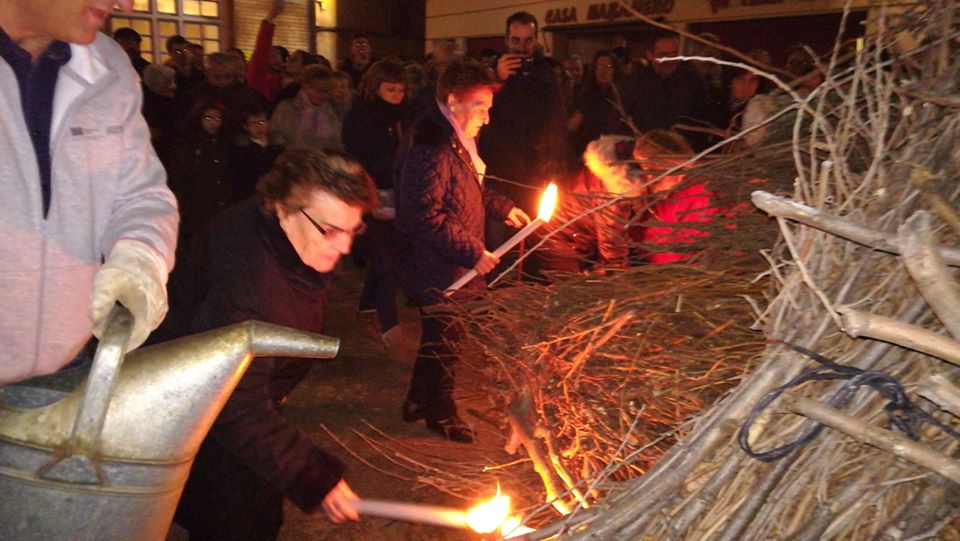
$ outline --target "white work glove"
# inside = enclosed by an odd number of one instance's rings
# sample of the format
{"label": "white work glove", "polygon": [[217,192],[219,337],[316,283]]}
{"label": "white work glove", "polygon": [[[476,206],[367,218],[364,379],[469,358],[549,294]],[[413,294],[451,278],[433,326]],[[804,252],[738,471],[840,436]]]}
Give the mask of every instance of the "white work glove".
{"label": "white work glove", "polygon": [[94,277],[93,290],[90,308],[90,317],[94,325],[93,332],[98,338],[103,334],[107,317],[116,302],[121,302],[131,313],[134,320],[132,332],[126,350],[130,351],[141,345],[164,318],[168,309],[166,292],[167,270],[166,262],[158,252],[143,242],[123,238],[115,244],[105,262]]}

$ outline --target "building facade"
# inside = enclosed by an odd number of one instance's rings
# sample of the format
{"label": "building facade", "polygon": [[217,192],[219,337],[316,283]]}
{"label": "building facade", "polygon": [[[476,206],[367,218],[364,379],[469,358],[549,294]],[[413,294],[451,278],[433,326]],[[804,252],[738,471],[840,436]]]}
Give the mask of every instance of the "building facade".
{"label": "building facade", "polygon": [[[346,55],[351,34],[360,31],[366,33],[372,42],[375,57],[394,56],[406,59],[418,59],[423,56],[425,0],[286,0],[284,12],[277,18],[274,43],[292,50],[300,49],[321,54],[335,63]],[[154,63],[166,61],[165,40],[172,35],[182,35],[192,42],[202,45],[206,54],[238,46],[249,55],[252,50],[260,23],[270,10],[273,0],[135,0],[133,13],[118,13],[110,19],[108,31],[129,26],[141,33],[143,56]]]}
{"label": "building facade", "polygon": [[[426,12],[426,36],[429,42],[453,39],[461,51],[475,53],[485,48],[503,51],[504,20],[515,11],[526,11],[537,17],[543,32],[543,42],[547,54],[559,57],[575,55],[587,59],[599,50],[626,45],[634,55],[640,54],[642,45],[653,29],[635,16],[631,9],[658,22],[696,34],[708,32],[718,37],[723,44],[745,52],[760,46],[771,53],[775,63],[779,63],[788,48],[798,42],[806,43],[819,53],[826,53],[833,46],[841,21],[845,0],[636,0],[598,2],[589,0],[551,0],[543,1],[483,0],[467,3],[457,0],[428,0]],[[844,36],[852,38],[862,36],[871,10],[881,3],[874,0],[852,0],[853,11],[846,23]]]}

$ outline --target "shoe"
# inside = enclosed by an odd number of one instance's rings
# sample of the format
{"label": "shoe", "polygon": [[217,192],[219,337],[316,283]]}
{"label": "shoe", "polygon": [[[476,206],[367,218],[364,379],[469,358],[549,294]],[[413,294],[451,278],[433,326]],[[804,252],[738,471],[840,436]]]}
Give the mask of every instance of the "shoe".
{"label": "shoe", "polygon": [[448,440],[463,443],[472,443],[476,435],[474,431],[456,415],[449,418],[437,421],[433,420],[426,420],[426,424],[427,428]]}
{"label": "shoe", "polygon": [[405,422],[414,422],[426,418],[426,408],[422,405],[409,399],[404,401],[402,409],[402,417]]}

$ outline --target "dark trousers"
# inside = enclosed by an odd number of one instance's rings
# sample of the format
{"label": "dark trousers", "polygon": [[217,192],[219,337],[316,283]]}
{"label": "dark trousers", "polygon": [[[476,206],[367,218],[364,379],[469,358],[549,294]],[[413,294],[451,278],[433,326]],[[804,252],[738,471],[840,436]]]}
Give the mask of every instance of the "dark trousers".
{"label": "dark trousers", "polygon": [[190,541],[272,541],[276,539],[283,522],[283,494],[246,466],[220,445],[208,438],[201,447],[196,457],[175,515],[175,522],[188,531]]}
{"label": "dark trousers", "polygon": [[406,400],[424,406],[427,419],[437,421],[448,419],[457,413],[453,396],[454,388],[455,366],[459,358],[459,348],[462,337],[462,328],[448,312],[436,312],[428,314],[421,308],[422,335],[417,357],[414,365],[410,388]]}
{"label": "dark trousers", "polygon": [[361,294],[359,306],[360,310],[376,309],[381,334],[398,325],[398,312],[396,302],[396,283],[393,266],[392,250],[394,246],[393,239],[393,222],[373,219],[369,224],[369,230],[364,236],[368,238],[368,244],[369,268]]}

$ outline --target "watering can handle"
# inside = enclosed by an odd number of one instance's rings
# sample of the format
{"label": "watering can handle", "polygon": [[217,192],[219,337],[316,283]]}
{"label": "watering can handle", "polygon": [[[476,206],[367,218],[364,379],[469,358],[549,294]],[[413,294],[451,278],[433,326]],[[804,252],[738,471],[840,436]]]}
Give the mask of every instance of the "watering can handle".
{"label": "watering can handle", "polygon": [[108,315],[106,324],[94,357],[93,363],[87,378],[76,418],[70,436],[61,452],[50,462],[40,467],[37,473],[39,478],[85,484],[106,484],[108,480],[95,459],[111,397],[133,328],[133,315],[123,306],[116,304]]}
{"label": "watering can handle", "polygon": [[117,303],[108,315],[104,331],[100,339],[87,380],[84,393],[66,450],[68,455],[73,454],[92,456],[97,450],[107,411],[120,368],[133,327],[133,318],[129,310]]}

